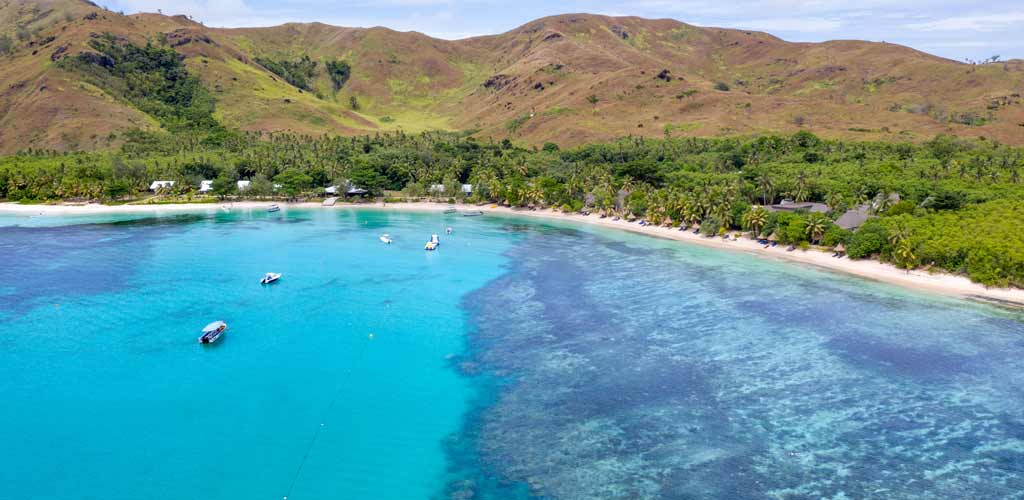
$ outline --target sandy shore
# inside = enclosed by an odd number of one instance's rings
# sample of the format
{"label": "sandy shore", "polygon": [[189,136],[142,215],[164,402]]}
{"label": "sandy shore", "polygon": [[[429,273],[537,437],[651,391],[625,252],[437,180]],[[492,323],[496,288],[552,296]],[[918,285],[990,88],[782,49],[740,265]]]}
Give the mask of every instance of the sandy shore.
{"label": "sandy shore", "polygon": [[[479,210],[485,213],[534,217],[589,224],[674,240],[806,264],[865,278],[930,292],[1024,308],[1024,289],[989,288],[972,282],[965,277],[943,273],[919,271],[903,271],[891,265],[869,260],[838,259],[825,252],[815,250],[787,252],[783,245],[766,249],[755,241],[742,237],[738,240],[725,240],[721,238],[707,238],[688,231],[658,227],[646,227],[620,220],[602,219],[596,215],[572,215],[550,210],[514,210],[506,207],[488,206],[458,206],[464,210]],[[264,209],[273,202],[237,202],[224,204],[122,205],[23,205],[8,203],[0,203],[0,213],[33,216],[50,216],[125,213],[165,213],[207,211],[230,209]],[[449,205],[422,202],[418,203],[378,204],[339,204],[333,207],[323,207],[318,203],[278,203],[284,210],[297,208],[336,209],[385,209],[419,211],[442,211]]]}

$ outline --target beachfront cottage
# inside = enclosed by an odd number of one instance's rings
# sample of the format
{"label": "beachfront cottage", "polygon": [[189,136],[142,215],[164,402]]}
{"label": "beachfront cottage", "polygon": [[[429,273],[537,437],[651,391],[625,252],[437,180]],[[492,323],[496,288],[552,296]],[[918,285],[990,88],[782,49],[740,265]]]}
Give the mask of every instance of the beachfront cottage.
{"label": "beachfront cottage", "polygon": [[362,197],[367,195],[368,191],[364,189],[358,188],[352,185],[346,192],[346,197]]}
{"label": "beachfront cottage", "polygon": [[471,196],[473,192],[473,188],[472,184],[462,184],[461,190],[464,195],[467,196]]}
{"label": "beachfront cottage", "polygon": [[442,184],[435,184],[430,186],[428,191],[433,194],[443,194],[445,191],[445,186]]}
{"label": "beachfront cottage", "polygon": [[238,180],[236,186],[237,186],[237,190],[240,192],[248,190],[251,186],[251,181],[247,180]]}
{"label": "beachfront cottage", "polygon": [[338,194],[339,186],[335,185],[332,185],[324,188],[324,193],[329,196],[334,196]]}
{"label": "beachfront cottage", "polygon": [[207,193],[213,190],[213,180],[202,180],[199,187],[199,193]]}
{"label": "beachfront cottage", "polygon": [[801,211],[821,213],[826,213],[830,210],[827,205],[822,203],[804,202],[796,202],[790,199],[784,199],[781,203],[768,206],[768,210],[779,212],[785,211],[790,212],[796,212]]}
{"label": "beachfront cottage", "polygon": [[175,181],[163,180],[159,180],[151,183],[149,190],[155,192],[160,189],[170,188],[174,186]]}
{"label": "beachfront cottage", "polygon": [[870,205],[864,204],[847,211],[835,221],[835,225],[843,229],[852,231],[858,228],[866,222],[870,216]]}

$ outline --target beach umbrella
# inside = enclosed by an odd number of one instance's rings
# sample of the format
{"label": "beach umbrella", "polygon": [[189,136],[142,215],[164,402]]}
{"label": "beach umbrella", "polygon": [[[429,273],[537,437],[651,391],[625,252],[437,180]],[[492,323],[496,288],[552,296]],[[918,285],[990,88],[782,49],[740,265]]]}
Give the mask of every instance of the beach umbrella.
{"label": "beach umbrella", "polygon": [[773,232],[770,236],[769,235],[768,241],[773,242],[777,242],[779,238],[778,238],[777,234]]}
{"label": "beach umbrella", "polygon": [[841,243],[840,243],[835,247],[835,251],[839,253],[845,253],[845,246]]}

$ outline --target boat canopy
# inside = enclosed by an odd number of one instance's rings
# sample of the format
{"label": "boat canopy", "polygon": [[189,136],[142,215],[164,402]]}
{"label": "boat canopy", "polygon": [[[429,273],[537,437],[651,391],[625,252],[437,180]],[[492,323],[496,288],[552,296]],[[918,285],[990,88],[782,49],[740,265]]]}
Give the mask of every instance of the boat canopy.
{"label": "boat canopy", "polygon": [[216,321],[212,323],[203,328],[203,333],[213,332],[219,329],[226,324],[222,321]]}

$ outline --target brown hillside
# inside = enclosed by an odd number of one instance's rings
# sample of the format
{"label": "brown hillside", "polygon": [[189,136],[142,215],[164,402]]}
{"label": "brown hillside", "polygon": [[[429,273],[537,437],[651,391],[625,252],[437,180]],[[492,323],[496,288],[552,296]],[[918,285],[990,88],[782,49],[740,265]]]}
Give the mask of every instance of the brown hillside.
{"label": "brown hillside", "polygon": [[[131,128],[158,128],[156,120],[55,64],[61,58],[90,50],[89,39],[107,31],[137,44],[164,36],[217,99],[217,119],[226,125],[252,130],[353,134],[387,130],[469,129],[479,136],[538,144],[549,140],[566,145],[627,135],[723,135],[810,130],[823,136],[889,140],[922,140],[940,133],[985,137],[1024,145],[1024,62],[966,65],[896,45],[856,41],[790,43],[764,33],[692,26],[676,21],[574,14],[539,19],[503,34],[456,41],[437,40],[415,32],[335,27],[317,23],[246,29],[210,29],[186,18],[149,14],[122,16],[76,0],[18,1],[0,0],[0,32],[14,41],[12,52],[0,58],[0,153],[27,148],[88,149],[116,145],[120,133]],[[317,61],[342,58],[352,66],[352,78],[336,93],[321,65],[310,92],[294,87],[255,62],[257,58],[296,60],[305,55]]]}

